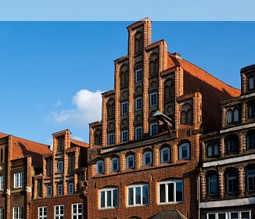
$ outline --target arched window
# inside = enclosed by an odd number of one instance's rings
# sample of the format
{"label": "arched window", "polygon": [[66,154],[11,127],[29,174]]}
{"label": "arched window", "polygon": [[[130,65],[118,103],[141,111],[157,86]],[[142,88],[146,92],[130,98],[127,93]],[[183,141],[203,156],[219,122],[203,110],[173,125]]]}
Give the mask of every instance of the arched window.
{"label": "arched window", "polygon": [[247,182],[246,181],[247,187],[247,192],[255,192],[255,169],[253,168],[254,169],[249,169],[246,174],[246,178]]}
{"label": "arched window", "polygon": [[229,135],[231,136],[227,136],[225,141],[226,151],[227,154],[231,154],[238,153],[239,149],[239,140],[237,135]]}
{"label": "arched window", "polygon": [[166,147],[161,148],[160,153],[160,162],[162,163],[166,163],[170,162],[170,149],[167,145]]}
{"label": "arched window", "polygon": [[184,104],[181,110],[181,124],[191,124],[192,122],[192,109],[190,104]]}
{"label": "arched window", "polygon": [[254,76],[250,76],[248,79],[248,89],[250,90],[255,88],[255,85],[254,80],[255,82],[254,78],[255,80]]}
{"label": "arched window", "polygon": [[239,190],[238,187],[239,189],[238,185],[239,187],[238,178],[238,174],[236,170],[234,169],[229,169],[231,170],[227,170],[225,176],[226,191],[225,192],[230,195],[234,195],[238,194]]}
{"label": "arched window", "polygon": [[119,171],[119,159],[116,157],[115,157],[111,159],[111,171],[114,172]]}
{"label": "arched window", "polygon": [[135,34],[135,54],[139,53],[143,51],[143,34],[140,32],[139,32]]}
{"label": "arched window", "polygon": [[255,131],[252,131],[248,132],[246,140],[246,146],[247,150],[250,150],[255,149]]}
{"label": "arched window", "polygon": [[103,174],[104,172],[104,161],[102,160],[100,160],[96,162],[96,173],[99,174]]}
{"label": "arched window", "polygon": [[152,152],[151,151],[147,151],[143,153],[143,165],[146,166],[151,166],[152,164]]}
{"label": "arched window", "polygon": [[210,172],[207,176],[207,192],[208,196],[217,196],[218,194],[218,177],[217,173],[213,172],[211,174]]}
{"label": "arched window", "polygon": [[102,135],[100,130],[97,130],[94,135],[94,144],[97,145],[101,145],[102,143]]}
{"label": "arched window", "polygon": [[190,143],[184,143],[180,145],[179,148],[179,158],[180,160],[189,159],[190,157]]}
{"label": "arched window", "polygon": [[115,107],[114,100],[110,99],[107,104],[107,113],[108,117],[113,117],[115,113]]}
{"label": "arched window", "polygon": [[218,142],[213,142],[215,143],[208,143],[207,146],[207,156],[210,157],[214,157],[219,155],[219,146]]}
{"label": "arched window", "polygon": [[234,122],[239,122],[239,110],[240,109],[236,108],[234,110]]}
{"label": "arched window", "polygon": [[154,53],[150,56],[150,61],[149,61],[150,63],[149,68],[150,76],[153,76],[158,74],[159,70],[159,64],[158,55]]}
{"label": "arched window", "polygon": [[232,110],[228,110],[227,113],[227,123],[230,124],[233,122],[232,117]]}
{"label": "arched window", "polygon": [[135,158],[133,154],[129,154],[126,158],[126,167],[127,169],[131,169],[135,167]]}

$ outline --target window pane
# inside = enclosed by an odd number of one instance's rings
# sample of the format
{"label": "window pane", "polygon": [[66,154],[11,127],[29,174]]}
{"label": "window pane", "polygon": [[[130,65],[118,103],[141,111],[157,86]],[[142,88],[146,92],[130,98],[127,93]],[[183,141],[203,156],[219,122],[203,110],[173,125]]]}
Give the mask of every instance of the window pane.
{"label": "window pane", "polygon": [[136,192],[136,204],[141,204],[141,187],[137,187],[135,188]]}
{"label": "window pane", "polygon": [[101,193],[101,208],[105,207],[105,192],[101,192],[100,195]]}
{"label": "window pane", "polygon": [[114,191],[113,189],[113,207],[117,207],[118,205],[118,192],[116,188]]}
{"label": "window pane", "polygon": [[130,205],[134,205],[134,201],[133,192],[133,188],[129,188],[128,191],[128,204]]}
{"label": "window pane", "polygon": [[219,213],[218,216],[219,219],[226,219],[226,214],[224,213]]}
{"label": "window pane", "polygon": [[231,219],[238,219],[238,213],[231,213]]}
{"label": "window pane", "polygon": [[146,186],[143,186],[143,204],[148,204],[149,202],[149,192],[147,184]]}
{"label": "window pane", "polygon": [[207,218],[212,219],[216,219],[215,214],[209,214],[209,217]]}
{"label": "window pane", "polygon": [[182,182],[177,182],[176,185],[176,199],[177,203],[178,201],[182,201],[183,199],[183,193]]}
{"label": "window pane", "polygon": [[107,207],[111,207],[111,199],[112,201],[111,195],[112,195],[111,191],[107,191]]}
{"label": "window pane", "polygon": [[161,184],[160,187],[160,202],[166,202],[166,193],[165,184]]}

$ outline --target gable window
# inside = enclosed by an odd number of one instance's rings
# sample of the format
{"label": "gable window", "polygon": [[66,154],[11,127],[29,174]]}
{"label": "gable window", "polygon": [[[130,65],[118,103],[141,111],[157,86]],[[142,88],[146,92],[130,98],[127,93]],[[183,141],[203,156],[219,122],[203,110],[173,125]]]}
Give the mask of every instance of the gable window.
{"label": "gable window", "polygon": [[131,154],[127,156],[126,161],[126,168],[129,169],[134,168],[134,156],[135,155]]}
{"label": "gable window", "polygon": [[139,97],[135,99],[135,110],[137,111],[142,110],[142,97]]}
{"label": "gable window", "polygon": [[64,149],[64,136],[59,136],[58,138],[57,136],[58,146],[57,150],[60,152],[62,152]]}
{"label": "gable window", "polygon": [[54,207],[54,219],[64,219],[64,205],[57,205],[55,206]]}
{"label": "gable window", "polygon": [[72,153],[68,155],[68,173],[73,173],[73,172],[75,168],[75,155],[76,154]]}
{"label": "gable window", "polygon": [[57,168],[58,172],[63,172],[63,160],[58,160],[57,164]]}
{"label": "gable window", "polygon": [[47,195],[48,197],[52,196],[52,187],[53,186],[49,185],[47,187]]}
{"label": "gable window", "polygon": [[135,54],[139,53],[143,51],[143,34],[141,32],[137,32],[135,35]]}
{"label": "gable window", "polygon": [[127,142],[128,140],[128,132],[129,131],[125,130],[121,132],[122,134],[122,142]]}
{"label": "gable window", "polygon": [[251,90],[255,88],[255,83],[253,82],[255,82],[254,78],[255,80],[254,76],[250,76],[248,79],[248,89]]}
{"label": "gable window", "polygon": [[179,148],[179,158],[180,160],[189,159],[190,157],[190,144],[188,143],[184,143],[180,145]]}
{"label": "gable window", "polygon": [[52,168],[53,170],[52,165],[52,158],[48,158],[47,160],[46,158],[46,174],[47,176],[51,176],[52,174]]}
{"label": "gable window", "polygon": [[73,194],[74,192],[74,184],[72,183],[68,183],[68,194]]}
{"label": "gable window", "polygon": [[141,185],[136,185],[128,186],[128,196],[127,200],[128,202],[128,206],[137,206],[148,205],[149,201],[149,189],[148,184],[139,184]]}
{"label": "gable window", "polygon": [[249,118],[255,118],[255,103],[253,103],[249,105]]}
{"label": "gable window", "polygon": [[136,83],[138,83],[142,81],[142,77],[143,77],[142,73],[142,69],[139,69],[135,71],[135,77],[136,75],[135,80],[136,78]]}
{"label": "gable window", "polygon": [[170,203],[175,203],[182,202],[183,200],[183,181],[181,180],[169,180],[171,181],[167,181],[158,183],[159,189],[158,188],[159,194],[159,200],[158,200],[160,204]]}
{"label": "gable window", "polygon": [[249,132],[247,136],[246,146],[247,150],[250,150],[255,149],[255,132],[253,131],[251,132]]}
{"label": "gable window", "polygon": [[255,169],[249,169],[247,172],[246,176],[247,182],[247,191],[250,192],[255,192]]}
{"label": "gable window", "polygon": [[162,163],[166,163],[170,162],[170,148],[169,147],[165,147],[161,149],[160,152],[160,162]]}
{"label": "gable window", "polygon": [[118,171],[119,169],[119,159],[115,157],[116,158],[112,158],[111,161],[111,171],[114,172]]}
{"label": "gable window", "polygon": [[107,114],[109,118],[114,116],[115,112],[115,104],[113,99],[110,99],[107,104]]}
{"label": "gable window", "polygon": [[150,96],[150,106],[154,106],[157,105],[157,92],[153,92],[155,93],[151,93]]}
{"label": "gable window", "polygon": [[228,136],[226,139],[226,143],[225,141],[226,147],[226,152],[227,154],[231,154],[238,153],[239,141],[237,136],[235,135],[230,135],[232,136]]}
{"label": "gable window", "polygon": [[142,127],[136,127],[135,130],[135,139],[141,139],[142,137]]}
{"label": "gable window", "polygon": [[78,203],[76,204],[72,204],[72,219],[82,219],[83,217],[82,218],[83,212],[83,205],[82,203]]}
{"label": "gable window", "polygon": [[149,68],[150,76],[153,76],[158,74],[159,68],[159,64],[158,55],[155,53],[151,55],[150,59],[150,63]]}
{"label": "gable window", "polygon": [[43,207],[38,207],[38,219],[47,219],[47,214],[48,210],[47,212],[47,207],[45,206]]}
{"label": "gable window", "polygon": [[186,104],[183,105],[181,109],[181,124],[192,124],[192,107],[191,105],[186,103]]}
{"label": "gable window", "polygon": [[62,184],[58,184],[57,187],[57,194],[58,196],[63,195],[63,185]]}
{"label": "gable window", "polygon": [[228,170],[230,171],[227,171],[226,176],[226,190],[227,194],[233,195],[238,194],[238,176],[236,172],[237,171],[232,170]]}
{"label": "gable window", "polygon": [[100,192],[100,208],[117,208],[118,206],[118,188],[108,188],[106,189],[101,189]]}
{"label": "gable window", "polygon": [[0,191],[4,190],[4,176],[0,176]]}
{"label": "gable window", "polygon": [[208,189],[207,191],[209,196],[214,196],[218,194],[218,177],[216,173],[212,173],[208,175],[207,180]]}
{"label": "gable window", "polygon": [[22,172],[20,173],[15,173],[14,176],[14,188],[22,188],[24,184],[24,173]]}
{"label": "gable window", "polygon": [[219,147],[218,143],[209,143],[207,146],[207,156],[210,157],[214,157],[219,155]]}
{"label": "gable window", "polygon": [[157,123],[153,123],[151,124],[150,125],[150,136],[153,136],[158,134],[158,124]]}
{"label": "gable window", "polygon": [[110,133],[109,135],[108,133],[108,144],[110,145],[115,144],[115,134],[114,133]]}
{"label": "gable window", "polygon": [[122,105],[122,115],[126,115],[128,112],[128,102],[123,102]]}
{"label": "gable window", "polygon": [[143,155],[143,165],[146,166],[151,166],[152,164],[152,152],[150,151],[146,151],[148,152],[144,152]]}
{"label": "gable window", "polygon": [[97,161],[96,166],[96,173],[99,174],[103,174],[104,172],[104,162],[102,160],[98,160],[100,161]]}
{"label": "gable window", "polygon": [[13,207],[13,219],[23,219],[23,207]]}

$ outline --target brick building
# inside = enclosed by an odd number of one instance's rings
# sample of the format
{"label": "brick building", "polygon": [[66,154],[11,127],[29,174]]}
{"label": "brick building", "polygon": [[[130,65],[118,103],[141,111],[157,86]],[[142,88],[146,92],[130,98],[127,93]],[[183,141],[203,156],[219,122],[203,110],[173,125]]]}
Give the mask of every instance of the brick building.
{"label": "brick building", "polygon": [[0,133],[0,219],[27,219],[31,218],[30,206],[32,197],[32,176],[42,171],[42,154],[51,152],[48,146],[42,144],[27,140],[11,135]]}
{"label": "brick building", "polygon": [[202,157],[203,167],[200,175],[201,181],[201,201],[200,206],[201,214],[201,218],[206,219],[246,219],[255,218],[255,153],[255,125],[254,121],[255,117],[255,64],[241,69],[241,92],[240,96],[228,99],[221,103],[221,128],[216,132],[208,133],[202,137]]}
{"label": "brick building", "polygon": [[199,173],[198,165],[200,160],[200,142],[201,132],[208,133],[219,129],[220,109],[220,102],[231,97],[239,97],[240,91],[231,87],[217,79],[198,67],[181,58],[180,54],[168,52],[167,43],[163,40],[153,43],[151,41],[151,21],[147,18],[128,26],[128,55],[115,60],[115,79],[114,90],[109,91],[102,94],[102,121],[90,123],[90,145],[88,157],[88,218],[118,218],[122,219],[135,218],[158,218],[162,217],[175,218],[198,218],[197,183],[197,177]]}
{"label": "brick building", "polygon": [[62,219],[66,218],[79,219],[87,218],[87,200],[86,196],[87,176],[87,154],[88,144],[70,138],[71,132],[68,130],[64,130],[53,134],[53,151],[43,155],[43,172],[34,176],[34,189],[33,194],[31,218],[45,219],[48,218]]}

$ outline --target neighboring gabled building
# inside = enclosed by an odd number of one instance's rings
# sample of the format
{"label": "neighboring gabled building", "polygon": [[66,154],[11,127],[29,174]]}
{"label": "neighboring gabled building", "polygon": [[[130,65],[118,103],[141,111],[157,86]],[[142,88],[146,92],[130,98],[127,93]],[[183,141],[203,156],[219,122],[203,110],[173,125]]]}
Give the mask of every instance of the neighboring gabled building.
{"label": "neighboring gabled building", "polygon": [[31,218],[30,206],[32,197],[32,191],[33,187],[32,182],[32,176],[42,171],[42,154],[49,153],[50,151],[49,146],[35,142],[27,140],[11,135],[0,133],[0,219],[27,219]]}
{"label": "neighboring gabled building", "polygon": [[156,219],[161,217],[176,218],[198,218],[197,184],[198,166],[200,159],[200,140],[201,132],[215,131],[219,129],[220,101],[233,97],[239,96],[240,91],[220,81],[198,67],[181,58],[177,53],[169,53],[166,42],[162,40],[151,44],[151,21],[147,18],[128,26],[128,55],[115,60],[115,89],[102,94],[102,122],[90,123],[90,145],[88,157],[88,218],[117,218],[121,219],[148,218]]}
{"label": "neighboring gabled building", "polygon": [[255,64],[241,69],[241,95],[237,97],[223,101],[221,105],[221,128],[217,132],[209,133],[203,136],[201,140],[202,144],[202,160],[203,164],[200,176],[201,180],[201,200],[200,207],[202,219],[248,219],[255,218],[255,122]]}
{"label": "neighboring gabled building", "polygon": [[32,218],[44,219],[49,218],[62,219],[67,218],[80,219],[87,218],[87,200],[86,196],[87,190],[86,191],[87,183],[87,150],[89,145],[83,142],[71,139],[71,132],[68,130],[64,130],[53,134],[53,151],[43,155],[43,172],[34,176],[34,183],[33,198],[31,206],[32,210]]}

